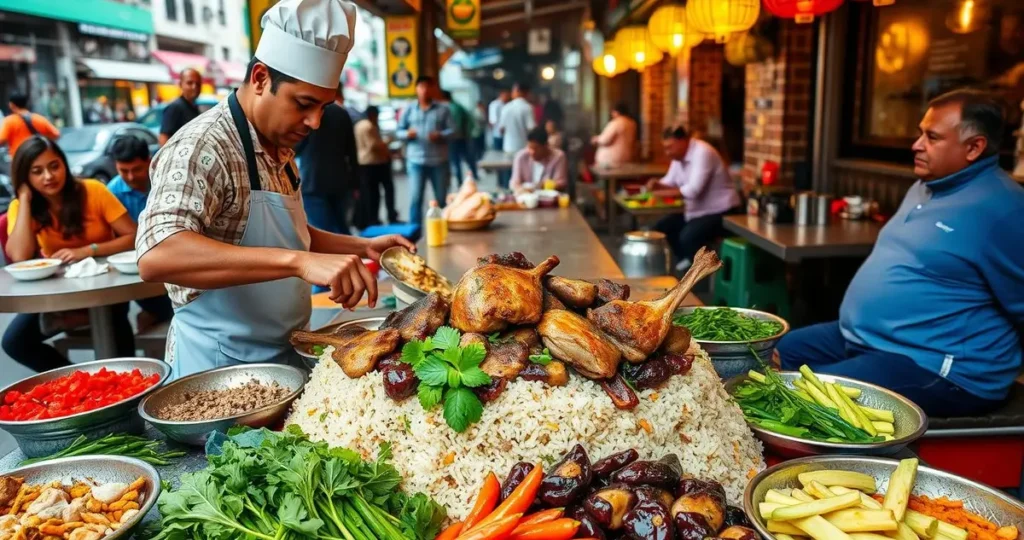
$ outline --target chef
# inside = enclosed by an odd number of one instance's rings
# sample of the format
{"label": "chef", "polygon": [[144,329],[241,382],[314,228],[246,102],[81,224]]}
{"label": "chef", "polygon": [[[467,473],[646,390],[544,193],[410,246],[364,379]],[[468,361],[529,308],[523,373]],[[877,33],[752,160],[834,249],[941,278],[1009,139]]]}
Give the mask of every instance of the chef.
{"label": "chef", "polygon": [[291,331],[307,326],[311,311],[310,284],[330,288],[330,299],[351,310],[366,293],[371,307],[377,302],[376,279],[361,262],[362,256],[376,260],[384,250],[397,244],[414,250],[414,245],[398,235],[367,239],[329,233],[307,225],[292,148],[319,126],[323,109],[333,102],[348,53],[353,46],[356,12],[353,4],[340,0],[282,0],[267,11],[262,20],[263,34],[240,89],[177,132],[154,158],[151,167],[152,187],[149,202],[140,217],[136,246],[143,280],[165,282],[176,309],[167,342],[167,358],[177,377],[216,367],[248,362],[294,362],[299,359],[288,341]]}

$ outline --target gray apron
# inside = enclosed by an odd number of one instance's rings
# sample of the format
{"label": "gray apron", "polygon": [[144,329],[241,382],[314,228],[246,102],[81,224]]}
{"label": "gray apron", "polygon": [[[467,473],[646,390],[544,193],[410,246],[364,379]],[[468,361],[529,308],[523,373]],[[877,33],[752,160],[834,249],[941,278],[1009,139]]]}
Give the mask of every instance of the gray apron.
{"label": "gray apron", "polygon": [[[171,344],[175,378],[218,367],[243,363],[262,362],[297,363],[301,360],[289,343],[290,332],[307,326],[311,313],[310,285],[299,278],[288,278],[273,281],[205,291],[193,301],[176,309],[172,324]],[[310,237],[299,191],[292,196],[262,190],[252,140],[247,120],[233,92],[228,98],[230,111],[245,153],[250,187],[250,210],[240,245],[247,247],[270,247],[301,251],[310,250]],[[295,187],[298,181],[289,163],[286,170]]]}

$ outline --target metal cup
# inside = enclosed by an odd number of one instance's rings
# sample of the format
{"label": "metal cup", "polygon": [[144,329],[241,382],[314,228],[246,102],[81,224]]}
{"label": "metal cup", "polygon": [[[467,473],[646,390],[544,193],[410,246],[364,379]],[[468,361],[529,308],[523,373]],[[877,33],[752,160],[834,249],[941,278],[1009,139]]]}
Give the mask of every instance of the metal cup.
{"label": "metal cup", "polygon": [[796,195],[795,210],[795,221],[797,225],[804,226],[809,225],[812,221],[812,193],[808,192],[803,192]]}
{"label": "metal cup", "polygon": [[814,212],[814,223],[821,226],[828,224],[830,216],[832,196],[828,194],[820,194],[815,197]]}

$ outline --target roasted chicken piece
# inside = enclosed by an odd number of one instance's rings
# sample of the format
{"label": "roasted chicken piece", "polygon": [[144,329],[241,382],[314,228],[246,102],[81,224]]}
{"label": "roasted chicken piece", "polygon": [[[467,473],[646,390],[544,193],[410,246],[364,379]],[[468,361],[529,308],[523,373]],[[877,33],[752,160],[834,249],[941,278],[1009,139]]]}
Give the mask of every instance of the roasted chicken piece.
{"label": "roasted chicken piece", "polygon": [[678,284],[657,300],[635,302],[616,300],[588,312],[588,319],[606,335],[629,362],[642,362],[660,347],[672,326],[672,315],[695,284],[721,267],[721,263],[714,251],[703,248],[695,256],[693,264]]}
{"label": "roasted chicken piece", "polygon": [[622,355],[595,326],[585,318],[573,312],[565,310],[553,310],[545,313],[537,327],[544,345],[548,348],[552,356],[570,365],[586,377],[594,379],[606,379],[615,375]]}
{"label": "roasted chicken piece", "polygon": [[527,259],[523,253],[519,252],[512,252],[507,254],[491,254],[484,257],[478,258],[477,265],[480,266],[488,264],[496,264],[513,268],[528,270],[537,266]]}
{"label": "roasted chicken piece", "polygon": [[669,354],[678,354],[682,355],[687,353],[691,346],[691,332],[685,327],[672,324],[658,351]]}
{"label": "roasted chicken piece", "polygon": [[602,305],[609,302],[617,300],[628,300],[630,293],[630,289],[629,285],[615,283],[606,279],[600,279],[593,282],[597,288],[597,304]]}
{"label": "roasted chicken piece", "polygon": [[555,360],[553,360],[545,365],[537,364],[532,362],[520,373],[520,377],[526,380],[533,381],[540,381],[549,386],[565,386],[568,382],[568,372],[563,362]]}
{"label": "roasted chicken piece", "polygon": [[560,262],[557,257],[552,256],[533,269],[526,270],[495,264],[485,264],[469,270],[456,285],[453,295],[450,317],[450,324],[461,331],[488,334],[502,330],[511,325],[535,324],[541,319],[543,303],[543,288],[540,280]]}
{"label": "roasted chicken piece", "polygon": [[379,329],[394,329],[398,330],[403,341],[410,341],[414,339],[423,340],[427,337],[433,335],[447,320],[450,308],[449,304],[439,293],[431,293],[403,309],[390,314]]}
{"label": "roasted chicken piece", "polygon": [[583,308],[590,307],[594,302],[597,296],[597,285],[586,281],[565,278],[557,276],[547,276],[544,280],[545,288],[552,293],[565,304],[573,308]]}
{"label": "roasted chicken piece", "polygon": [[291,344],[311,344],[335,347],[332,357],[350,378],[358,378],[373,370],[380,359],[395,351],[401,338],[399,331],[394,329],[370,330],[354,325],[341,329],[340,333],[332,335],[301,331],[292,332]]}
{"label": "roasted chicken piece", "polygon": [[6,507],[13,501],[24,482],[24,479],[20,477],[8,476],[0,476],[0,507]]}
{"label": "roasted chicken piece", "polygon": [[550,291],[545,288],[543,292],[542,311],[545,312],[555,309],[568,310],[569,308]]}
{"label": "roasted chicken piece", "polygon": [[464,334],[460,342],[460,346],[464,347],[472,343],[480,343],[486,349],[486,356],[480,366],[483,371],[493,378],[500,378],[512,381],[530,364],[529,357],[535,347],[539,346],[540,339],[534,328],[520,328],[496,337],[493,341],[479,334],[471,333]]}

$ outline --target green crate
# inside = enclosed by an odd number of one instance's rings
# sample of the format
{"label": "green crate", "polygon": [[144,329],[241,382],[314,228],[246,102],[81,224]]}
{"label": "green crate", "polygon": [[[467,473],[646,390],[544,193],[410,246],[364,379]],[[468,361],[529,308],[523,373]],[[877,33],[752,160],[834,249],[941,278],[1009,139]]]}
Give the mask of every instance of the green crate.
{"label": "green crate", "polygon": [[713,300],[715,305],[758,309],[774,313],[785,318],[789,316],[790,306],[784,262],[751,245],[744,239],[737,237],[724,239],[720,249],[720,258],[724,265],[715,275]]}

